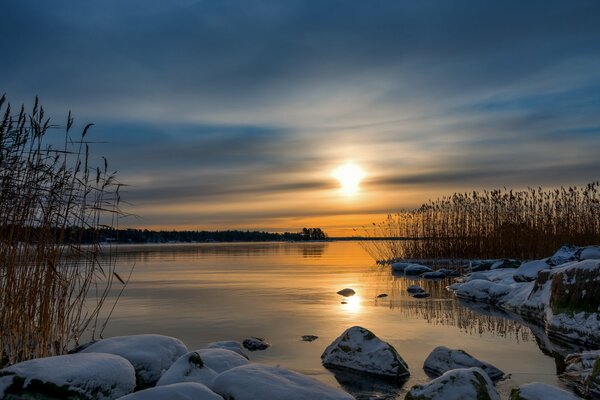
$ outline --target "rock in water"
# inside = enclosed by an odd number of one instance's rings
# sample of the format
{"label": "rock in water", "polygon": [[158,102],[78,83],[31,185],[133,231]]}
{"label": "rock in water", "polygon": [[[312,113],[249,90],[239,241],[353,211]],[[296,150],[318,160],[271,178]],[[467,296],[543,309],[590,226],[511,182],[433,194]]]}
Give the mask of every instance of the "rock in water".
{"label": "rock in water", "polygon": [[236,352],[237,353],[246,358],[248,358],[247,354],[243,351],[243,348],[241,343],[237,341],[219,341],[215,342],[211,342],[205,347],[209,349],[216,348],[225,349]]}
{"label": "rock in water", "polygon": [[34,399],[38,398],[51,399],[55,398],[72,399],[106,400],[113,399],[129,394],[135,389],[136,382],[135,371],[130,362],[120,356],[109,354],[79,354],[74,354],[35,359],[15,364],[0,371],[0,399]]}
{"label": "rock in water", "polygon": [[213,392],[209,388],[202,384],[190,382],[183,383],[177,383],[163,386],[159,386],[136,392],[118,399],[119,400],[191,400],[224,400],[221,396]]}
{"label": "rock in water", "polygon": [[149,387],[154,385],[162,375],[163,371],[168,370],[171,365],[180,357],[188,352],[186,346],[178,339],[171,337],[159,335],[133,335],[114,337],[100,340],[81,351],[81,353],[105,353],[118,355],[128,360],[135,368],[137,380],[137,389]]}
{"label": "rock in water", "polygon": [[250,337],[252,338],[245,339],[242,344],[244,348],[245,348],[251,351],[260,351],[265,350],[270,347],[270,344],[266,342],[264,338],[254,337]]}
{"label": "rock in water", "polygon": [[497,261],[492,265],[490,269],[492,270],[496,269],[513,268],[519,268],[521,264],[521,262],[517,260],[511,259],[503,259]]}
{"label": "rock in water", "polygon": [[566,382],[582,395],[593,398],[600,398],[600,349],[593,351],[588,351],[568,355],[565,359],[566,369],[562,377]]}
{"label": "rock in water", "polygon": [[435,272],[430,268],[426,266],[417,264],[412,264],[414,265],[407,266],[404,270],[404,274],[407,275],[421,275],[424,273],[431,272]]}
{"label": "rock in water", "polygon": [[422,293],[425,291],[420,286],[416,285],[412,285],[407,288],[407,292],[412,294],[417,293]]}
{"label": "rock in water", "polygon": [[407,394],[404,400],[465,400],[469,399],[486,400],[500,400],[499,394],[494,387],[492,382],[486,373],[482,370],[478,368],[469,368],[467,369],[456,369],[449,371],[427,383],[413,386]]}
{"label": "rock in water", "polygon": [[416,293],[412,294],[412,297],[415,298],[419,299],[431,297],[429,293],[422,292],[418,292],[420,293]]}
{"label": "rock in water", "polygon": [[377,295],[377,298],[383,298],[388,297],[388,294],[384,293]]}
{"label": "rock in water", "polygon": [[315,335],[303,335],[302,337],[302,341],[311,342],[319,338]]}
{"label": "rock in water", "polygon": [[356,292],[353,289],[349,288],[345,288],[337,292],[337,294],[338,294],[345,297],[349,297],[354,296]]}
{"label": "rock in water", "polygon": [[310,399],[321,400],[353,400],[352,396],[338,389],[326,385],[314,379],[292,371],[279,367],[256,364],[250,364],[234,368],[220,374],[213,383],[212,389],[226,399],[245,400],[306,400]]}
{"label": "rock in water", "polygon": [[479,360],[462,350],[451,349],[443,346],[438,346],[429,355],[425,361],[423,367],[426,372],[436,377],[441,375],[453,369],[477,367],[481,369],[493,380],[500,380],[504,375],[502,371],[490,364]]}
{"label": "rock in water", "polygon": [[426,272],[421,275],[422,278],[427,279],[441,279],[446,278],[446,274],[442,271],[433,271],[431,272]]}
{"label": "rock in water", "polygon": [[331,344],[327,347],[321,357],[324,366],[330,368],[342,368],[389,378],[401,378],[409,375],[407,364],[398,353],[393,346],[383,341],[367,329],[357,326],[348,329]]}
{"label": "rock in water", "polygon": [[525,282],[534,281],[537,277],[538,273],[543,270],[551,268],[551,266],[547,263],[548,259],[544,259],[542,260],[538,260],[526,262],[521,265],[514,274],[513,279],[517,282]]}
{"label": "rock in water", "polygon": [[525,384],[511,390],[510,400],[578,400],[579,398],[571,393],[556,387],[542,383],[535,382],[531,383]]}
{"label": "rock in water", "polygon": [[200,383],[208,386],[211,384],[218,374],[206,365],[198,352],[190,352],[185,354],[175,361],[171,366],[161,377],[157,383],[157,386],[162,386],[185,382],[191,382]]}

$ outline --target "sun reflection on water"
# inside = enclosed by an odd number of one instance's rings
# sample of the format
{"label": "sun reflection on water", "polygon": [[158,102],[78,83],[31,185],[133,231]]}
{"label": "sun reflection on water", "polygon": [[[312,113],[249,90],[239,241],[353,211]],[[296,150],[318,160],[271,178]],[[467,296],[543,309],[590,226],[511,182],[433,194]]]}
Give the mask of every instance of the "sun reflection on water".
{"label": "sun reflection on water", "polygon": [[349,312],[354,314],[359,313],[362,311],[362,307],[361,298],[359,295],[353,295],[355,296],[348,297],[344,299],[342,305],[341,303],[342,310]]}

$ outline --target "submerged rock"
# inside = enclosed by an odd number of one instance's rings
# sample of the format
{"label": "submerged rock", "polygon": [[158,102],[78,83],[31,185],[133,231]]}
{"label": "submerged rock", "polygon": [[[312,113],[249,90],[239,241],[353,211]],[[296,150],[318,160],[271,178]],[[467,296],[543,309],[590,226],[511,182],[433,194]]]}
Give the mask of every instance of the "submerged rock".
{"label": "submerged rock", "polygon": [[414,265],[407,266],[404,270],[404,274],[407,275],[421,275],[428,272],[435,272],[431,268],[426,266],[417,264],[412,264]]}
{"label": "submerged rock", "polygon": [[420,286],[416,285],[412,285],[407,288],[407,292],[411,294],[418,293],[422,293],[425,291]]}
{"label": "submerged rock", "polygon": [[314,335],[303,335],[302,337],[302,341],[311,342],[319,338],[318,336]]}
{"label": "submerged rock", "polygon": [[256,364],[250,364],[231,369],[220,374],[213,383],[212,389],[226,399],[245,400],[305,400],[309,399],[330,400],[353,400],[352,396],[338,389],[326,385],[314,379],[298,373],[279,367]]}
{"label": "submerged rock", "polygon": [[321,357],[324,366],[330,368],[343,368],[374,375],[391,378],[401,378],[409,375],[408,366],[393,346],[383,341],[370,331],[362,327],[355,326],[348,329],[325,349]]}
{"label": "submerged rock", "polygon": [[337,294],[338,294],[345,297],[350,297],[355,295],[356,293],[353,289],[349,288],[345,288],[337,292]]}
{"label": "submerged rock", "polygon": [[571,386],[579,393],[584,396],[595,398],[600,398],[600,349],[593,351],[587,351],[568,355],[565,359],[566,368],[565,372],[561,377],[567,384]]}
{"label": "submerged rock", "polygon": [[531,261],[523,263],[517,270],[512,278],[517,282],[527,282],[534,281],[537,277],[538,273],[543,270],[551,268],[551,267],[548,263],[548,257],[546,259]]}
{"label": "submerged rock", "polygon": [[223,400],[223,397],[215,393],[203,384],[190,382],[186,382],[182,383],[178,383],[151,388],[136,392],[118,399],[119,400],[192,400]]}
{"label": "submerged rock", "polygon": [[251,337],[247,339],[245,339],[242,343],[243,347],[249,350],[250,351],[260,351],[265,350],[271,346],[268,342],[266,342],[264,338],[255,337]]}
{"label": "submerged rock", "polygon": [[157,386],[162,386],[185,382],[192,382],[199,383],[210,386],[218,374],[217,372],[207,366],[198,352],[193,351],[183,355],[171,365],[171,366],[161,377],[157,383]]}
{"label": "submerged rock", "polygon": [[464,400],[468,399],[487,400],[500,400],[500,397],[488,375],[482,370],[478,368],[469,368],[467,369],[456,369],[449,371],[427,383],[413,386],[407,394],[404,400]]}
{"label": "submerged rock", "polygon": [[0,398],[8,400],[41,398],[46,399],[87,399],[102,400],[114,399],[130,393],[134,390],[136,383],[135,371],[132,365],[122,357],[110,354],[79,354],[74,354],[35,359],[19,363],[0,370]]}
{"label": "submerged rock", "polygon": [[479,360],[462,350],[451,349],[443,346],[438,346],[429,355],[425,361],[423,367],[426,372],[436,377],[454,369],[477,367],[481,369],[493,380],[500,380],[504,375],[502,371],[490,364]]}
{"label": "submerged rock", "polygon": [[412,297],[415,298],[419,299],[426,298],[430,297],[430,294],[425,292],[418,292],[420,293],[416,293],[412,294]]}
{"label": "submerged rock", "polygon": [[426,272],[421,275],[422,278],[427,279],[441,279],[446,278],[446,274],[442,271],[433,271],[431,272]]}
{"label": "submerged rock", "polygon": [[510,396],[510,400],[578,400],[579,398],[571,393],[559,388],[546,384],[537,382],[525,384],[517,388],[512,389]]}
{"label": "submerged rock", "polygon": [[388,294],[384,293],[377,295],[377,298],[383,298],[388,297]]}
{"label": "submerged rock", "polygon": [[162,372],[166,370],[180,357],[188,352],[186,346],[178,339],[171,337],[160,335],[149,335],[142,335],[120,336],[100,340],[91,345],[83,350],[78,354],[87,353],[105,353],[118,355],[126,359],[132,364],[136,371],[137,385],[137,389],[148,387],[154,385],[161,376]]}
{"label": "submerged rock", "polygon": [[211,349],[213,348],[222,349],[233,351],[246,358],[248,358],[247,354],[244,351],[241,343],[237,341],[219,341],[215,342],[212,342],[207,345],[206,348]]}

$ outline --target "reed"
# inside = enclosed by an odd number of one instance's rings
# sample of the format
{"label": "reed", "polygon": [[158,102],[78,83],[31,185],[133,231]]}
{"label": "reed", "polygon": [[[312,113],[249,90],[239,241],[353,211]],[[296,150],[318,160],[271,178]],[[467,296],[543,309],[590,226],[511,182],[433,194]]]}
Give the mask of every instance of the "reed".
{"label": "reed", "polygon": [[109,171],[105,158],[102,167],[97,168],[90,166],[90,143],[86,138],[92,125],[88,124],[76,138],[71,133],[74,121],[70,111],[65,126],[53,125],[36,99],[33,107],[29,112],[23,105],[15,113],[3,95],[0,101],[0,352],[2,356],[0,366],[33,358],[61,354],[77,343],[82,334],[89,332],[93,338],[99,334],[98,316],[114,280],[123,280],[116,274],[111,256],[100,258],[101,248],[97,238],[88,245],[82,245],[82,236],[85,231],[94,232],[102,226],[113,225],[119,215],[119,184]]}
{"label": "reed", "polygon": [[389,215],[386,220],[361,229],[360,233],[368,239],[362,244],[367,252],[375,259],[383,263],[400,259],[425,259],[446,258],[450,259],[503,258],[535,259],[547,256],[563,244],[586,245],[600,243],[600,205],[599,182],[594,182],[582,187],[564,187],[548,190],[530,188],[520,191],[505,189],[467,193],[456,193],[427,203],[416,209],[402,211]]}

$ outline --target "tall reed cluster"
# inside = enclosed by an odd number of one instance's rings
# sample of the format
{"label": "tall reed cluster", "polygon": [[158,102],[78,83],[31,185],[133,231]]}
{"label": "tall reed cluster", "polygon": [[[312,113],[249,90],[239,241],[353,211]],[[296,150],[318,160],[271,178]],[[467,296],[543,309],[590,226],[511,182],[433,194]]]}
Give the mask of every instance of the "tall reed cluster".
{"label": "tall reed cluster", "polygon": [[70,113],[64,127],[52,125],[37,100],[29,113],[23,106],[15,113],[3,95],[0,101],[0,212],[0,344],[1,366],[28,359],[64,353],[87,331],[94,337],[99,327],[98,315],[114,279],[122,280],[115,274],[112,258],[99,258],[101,249],[97,240],[90,245],[81,245],[81,236],[85,230],[100,228],[101,224],[111,225],[118,216],[119,186],[104,160],[102,168],[94,168],[89,164],[90,154],[86,136],[92,124],[87,125],[76,139],[71,135],[73,120]]}
{"label": "tall reed cluster", "polygon": [[532,259],[548,256],[563,244],[588,245],[600,243],[600,202],[599,183],[595,182],[582,187],[571,187],[548,190],[530,188],[521,192],[507,189],[467,193],[458,193],[429,202],[416,209],[402,211],[390,216],[384,221],[362,229],[362,234],[367,237],[364,246],[368,253],[380,262],[401,259],[447,258],[452,259],[483,258],[509,258]]}

